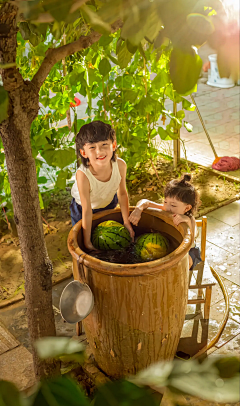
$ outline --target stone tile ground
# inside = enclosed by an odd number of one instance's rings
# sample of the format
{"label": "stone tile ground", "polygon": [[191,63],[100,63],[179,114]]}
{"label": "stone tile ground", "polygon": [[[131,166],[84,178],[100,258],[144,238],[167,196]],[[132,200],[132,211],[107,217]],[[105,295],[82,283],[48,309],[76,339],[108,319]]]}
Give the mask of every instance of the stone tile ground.
{"label": "stone tile ground", "polygon": [[[236,86],[232,88],[226,89],[214,88],[204,83],[198,83],[198,91],[194,96],[195,100],[208,132],[210,136],[218,156],[230,156],[239,157],[239,140],[240,127],[239,123],[240,111],[240,87]],[[196,111],[185,111],[185,120],[189,122],[193,125],[193,130],[190,134],[184,126],[180,131],[180,136],[184,144],[186,151],[187,159],[193,162],[198,163],[204,166],[211,167],[215,157]],[[167,151],[171,153],[172,149],[172,141],[161,141],[158,139],[160,143],[160,150]],[[240,178],[240,170],[227,173]],[[186,157],[182,146],[181,146],[181,157]],[[172,102],[168,101],[167,107],[172,110]],[[179,104],[178,109],[181,109],[181,104]],[[190,96],[186,98],[191,101]]]}

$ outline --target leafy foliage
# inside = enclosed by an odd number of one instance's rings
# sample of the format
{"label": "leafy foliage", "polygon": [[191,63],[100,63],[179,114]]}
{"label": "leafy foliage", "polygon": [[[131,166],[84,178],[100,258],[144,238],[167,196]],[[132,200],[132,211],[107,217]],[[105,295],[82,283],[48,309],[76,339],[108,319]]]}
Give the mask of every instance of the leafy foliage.
{"label": "leafy foliage", "polygon": [[[152,406],[159,404],[154,396],[151,388],[161,393],[165,387],[172,393],[173,404],[177,405],[178,394],[188,394],[209,401],[224,402],[238,402],[239,396],[240,360],[235,357],[213,357],[200,364],[197,360],[164,362],[154,364],[133,377],[103,384],[97,388],[93,402],[94,406],[144,406],[148,404]],[[40,382],[36,391],[32,396],[25,400],[12,383],[0,380],[0,404],[4,406],[17,405],[40,406],[90,406],[90,401],[84,394],[80,386],[68,376],[64,375]],[[60,338],[42,338],[36,345],[40,356],[51,358],[71,355],[79,363],[79,351],[82,352],[82,345],[64,337]]]}
{"label": "leafy foliage", "polygon": [[150,390],[137,386],[134,384],[125,380],[120,381],[107,383],[99,388],[96,394],[94,401],[94,406],[111,406],[114,404],[120,406],[144,406],[146,405],[157,406],[158,404],[155,400]]}
{"label": "leafy foliage", "polygon": [[[183,120],[183,115],[174,116],[173,112],[165,108],[165,103],[168,98],[174,103],[182,103],[182,108],[193,111],[195,107],[183,97],[195,90],[202,63],[193,46],[199,46],[208,40],[218,46],[215,33],[220,31],[220,24],[216,14],[223,9],[220,0],[184,1],[174,0],[170,2],[139,0],[128,2],[124,0],[95,1],[90,5],[84,1],[66,0],[61,6],[57,0],[46,1],[34,0],[19,3],[21,13],[25,16],[26,20],[19,23],[19,31],[17,35],[17,55],[16,64],[25,80],[31,80],[39,69],[49,48],[55,48],[74,41],[87,34],[93,29],[103,34],[100,40],[87,49],[69,56],[64,62],[60,61],[52,68],[40,91],[40,108],[39,115],[32,125],[31,134],[31,143],[37,169],[38,183],[42,192],[49,187],[64,188],[72,176],[76,161],[74,137],[84,123],[92,119],[100,119],[113,125],[116,131],[119,145],[118,153],[128,162],[128,173],[138,170],[148,161],[154,161],[157,155],[155,136],[159,134],[162,140],[178,139],[178,131],[183,124],[191,132],[191,125]],[[0,172],[1,198],[10,209],[11,202],[4,155],[0,155],[1,174]],[[77,119],[76,109],[70,106],[77,93],[87,98],[86,119]],[[7,117],[8,96],[5,90],[0,86],[0,122]],[[59,123],[66,118],[69,107],[73,116],[71,129],[66,126],[59,129]],[[120,18],[124,24],[118,33],[112,35],[110,24]],[[97,107],[93,107],[93,100],[98,100]],[[151,81],[150,74],[155,74],[155,78]],[[221,59],[225,55],[221,47]],[[7,27],[1,27],[4,33]],[[228,73],[232,68],[228,65]]]}
{"label": "leafy foliage", "polygon": [[78,341],[70,340],[66,337],[59,337],[56,341],[56,337],[49,337],[40,339],[35,342],[35,346],[41,359],[54,358],[60,358],[65,361],[70,361],[73,359],[79,362],[83,362],[84,358],[84,352],[85,348],[82,343],[76,342]]}
{"label": "leafy foliage", "polygon": [[91,406],[88,400],[79,386],[73,380],[66,376],[62,376],[51,380],[42,382],[39,388],[33,401],[30,406],[66,406]]}

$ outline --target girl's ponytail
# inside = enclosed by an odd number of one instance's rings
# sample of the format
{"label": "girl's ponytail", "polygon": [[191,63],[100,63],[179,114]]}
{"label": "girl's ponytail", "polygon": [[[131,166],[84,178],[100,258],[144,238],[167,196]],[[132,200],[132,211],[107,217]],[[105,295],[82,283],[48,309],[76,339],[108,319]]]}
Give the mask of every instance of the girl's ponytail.
{"label": "girl's ponytail", "polygon": [[198,192],[195,188],[190,182],[192,177],[190,173],[185,173],[180,180],[178,179],[173,180],[168,183],[165,188],[164,193],[165,198],[168,197],[175,198],[180,201],[190,205],[193,207],[186,213],[185,214],[191,217],[198,208],[201,202],[199,196]]}
{"label": "girl's ponytail", "polygon": [[192,177],[190,173],[184,173],[182,176],[182,177],[179,182],[180,185],[189,184],[186,182],[190,182]]}

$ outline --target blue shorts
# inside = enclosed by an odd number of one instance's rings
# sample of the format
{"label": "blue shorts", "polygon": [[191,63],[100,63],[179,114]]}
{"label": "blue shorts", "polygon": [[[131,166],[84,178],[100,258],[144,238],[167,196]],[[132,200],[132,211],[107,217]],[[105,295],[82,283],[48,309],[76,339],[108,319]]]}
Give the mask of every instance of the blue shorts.
{"label": "blue shorts", "polygon": [[[70,209],[72,225],[73,226],[79,221],[82,219],[82,206],[78,204],[75,200],[75,198],[73,198],[70,205]],[[113,209],[117,206],[118,202],[117,194],[115,194],[112,201],[111,201],[109,205],[103,208],[95,209],[92,210],[93,213],[96,213],[104,210]]]}
{"label": "blue shorts", "polygon": [[201,262],[202,262],[201,255],[201,253],[199,247],[194,247],[190,249],[189,254],[192,259],[193,263],[190,269],[191,270],[193,270],[196,265]]}

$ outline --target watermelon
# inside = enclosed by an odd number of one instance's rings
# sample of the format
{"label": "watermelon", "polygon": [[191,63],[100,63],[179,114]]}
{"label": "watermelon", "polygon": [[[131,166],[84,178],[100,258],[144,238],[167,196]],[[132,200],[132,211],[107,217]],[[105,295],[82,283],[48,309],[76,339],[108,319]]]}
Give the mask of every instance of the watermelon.
{"label": "watermelon", "polygon": [[169,248],[169,241],[160,233],[147,233],[138,237],[136,241],[135,250],[136,254],[144,261],[150,261],[158,259],[163,257],[168,254]]}
{"label": "watermelon", "polygon": [[97,226],[94,230],[92,238],[92,242],[94,247],[101,250],[110,250],[121,249],[126,247],[130,245],[131,239],[129,232],[122,224],[115,221],[104,221]]}

